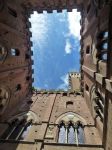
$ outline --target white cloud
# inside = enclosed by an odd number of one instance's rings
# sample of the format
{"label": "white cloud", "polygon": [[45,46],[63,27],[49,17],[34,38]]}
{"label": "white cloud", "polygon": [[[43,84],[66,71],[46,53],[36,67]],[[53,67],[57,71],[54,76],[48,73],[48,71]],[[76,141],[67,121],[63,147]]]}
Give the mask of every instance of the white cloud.
{"label": "white cloud", "polygon": [[68,74],[66,74],[62,76],[61,79],[63,82],[61,85],[59,85],[57,89],[62,89],[67,90],[68,88]]}
{"label": "white cloud", "polygon": [[[45,57],[45,50],[47,49],[43,48],[47,45],[48,33],[49,25],[47,15],[43,14],[39,14],[36,12],[33,13],[35,14],[32,14],[30,19],[28,20],[30,21],[32,26],[30,30],[31,30],[32,34],[31,42],[32,40],[33,42],[33,49],[34,47],[33,51],[35,56],[33,57],[36,58],[37,52],[39,53],[37,54],[41,57],[38,57],[38,66],[41,65],[41,67],[44,61],[43,57]],[[33,61],[37,62],[35,60]],[[38,51],[37,50],[38,48]]]}
{"label": "white cloud", "polygon": [[32,14],[30,19],[29,19],[32,25],[32,28],[30,29],[32,32],[32,41],[41,46],[41,43],[42,45],[45,41],[47,37],[48,31],[48,25],[46,19],[47,21],[46,15],[40,14],[39,14],[36,12],[33,13],[35,14]]}
{"label": "white cloud", "polygon": [[72,10],[74,11],[68,13],[68,17],[69,27],[70,34],[74,35],[74,36],[79,38],[80,40],[80,19],[81,17],[79,11],[78,13],[76,9]]}
{"label": "white cloud", "polygon": [[72,50],[72,46],[67,38],[66,41],[65,50],[66,54],[70,54]]}

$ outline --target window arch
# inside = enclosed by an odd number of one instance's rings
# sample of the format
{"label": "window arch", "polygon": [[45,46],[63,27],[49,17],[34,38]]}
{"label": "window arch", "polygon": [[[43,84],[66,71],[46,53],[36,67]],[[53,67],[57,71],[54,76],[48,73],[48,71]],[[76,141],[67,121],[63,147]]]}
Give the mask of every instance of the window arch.
{"label": "window arch", "polygon": [[0,139],[7,140],[24,140],[29,132],[30,128],[31,130],[32,125],[40,121],[39,120],[39,119],[35,113],[31,111],[28,111],[30,112],[20,114],[16,116],[15,116],[8,121],[8,126],[7,128],[0,137]]}
{"label": "window arch", "polygon": [[8,127],[5,131],[1,137],[1,139],[9,140],[13,139],[18,140],[23,140],[25,137],[25,133],[28,129],[30,126],[31,128],[32,120],[29,120],[27,123],[27,120],[23,118],[23,119],[20,120],[17,118],[11,122]]}
{"label": "window arch", "polygon": [[66,136],[66,130],[64,122],[62,121],[58,126],[59,130],[58,137],[58,143],[65,143],[66,139],[65,140]]}
{"label": "window arch", "polygon": [[83,144],[84,142],[84,134],[83,125],[79,122],[73,123],[75,122],[70,121],[66,124],[62,121],[58,126],[59,130],[58,137],[58,143],[62,143],[75,144]]}
{"label": "window arch", "polygon": [[80,116],[79,118],[77,114],[77,117],[76,114],[71,112],[66,113],[64,116],[63,114],[61,118],[60,116],[57,120],[58,122],[58,137],[57,142],[60,143],[76,144],[78,145],[79,144],[84,144],[84,127],[83,123],[86,124],[83,122],[82,124],[82,120],[83,120]]}

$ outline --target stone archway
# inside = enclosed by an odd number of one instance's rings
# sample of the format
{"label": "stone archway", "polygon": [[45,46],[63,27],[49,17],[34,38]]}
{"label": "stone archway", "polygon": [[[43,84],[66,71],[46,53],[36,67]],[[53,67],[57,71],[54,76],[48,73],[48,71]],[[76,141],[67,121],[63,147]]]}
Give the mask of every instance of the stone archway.
{"label": "stone archway", "polygon": [[67,112],[63,114],[58,117],[55,123],[58,124],[62,119],[65,123],[71,121],[76,122],[80,121],[83,125],[86,125],[87,124],[85,119],[79,115],[73,112]]}

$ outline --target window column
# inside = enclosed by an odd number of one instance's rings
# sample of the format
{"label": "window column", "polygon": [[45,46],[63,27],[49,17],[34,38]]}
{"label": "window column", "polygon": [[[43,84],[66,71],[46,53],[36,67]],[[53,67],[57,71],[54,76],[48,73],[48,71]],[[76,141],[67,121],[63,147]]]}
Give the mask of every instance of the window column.
{"label": "window column", "polygon": [[59,126],[59,130],[58,143],[65,143],[66,139],[66,129],[64,123],[61,123]]}
{"label": "window column", "polygon": [[75,133],[75,144],[79,145],[78,144],[78,134],[77,133],[78,129],[78,125],[76,123],[74,127]]}

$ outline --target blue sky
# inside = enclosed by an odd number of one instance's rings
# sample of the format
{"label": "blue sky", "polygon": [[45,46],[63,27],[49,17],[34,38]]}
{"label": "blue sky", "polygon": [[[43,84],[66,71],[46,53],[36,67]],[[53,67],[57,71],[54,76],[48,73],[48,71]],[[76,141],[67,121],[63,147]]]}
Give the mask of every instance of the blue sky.
{"label": "blue sky", "polygon": [[68,86],[68,72],[74,71],[78,71],[79,73],[80,65],[79,61],[80,59],[80,22],[80,13],[75,10],[69,13],[64,10],[62,13],[58,13],[55,11],[51,14],[47,14],[45,11],[44,14],[37,14],[37,12],[33,12],[35,13],[31,15],[30,21],[32,24],[32,28],[30,29],[32,32],[32,37],[31,39],[33,43],[32,51],[33,49],[33,55],[32,59],[34,59],[34,67],[33,65],[34,71],[34,81],[33,86],[38,89],[48,89],[46,90],[53,89],[57,90],[60,89],[67,90]]}

